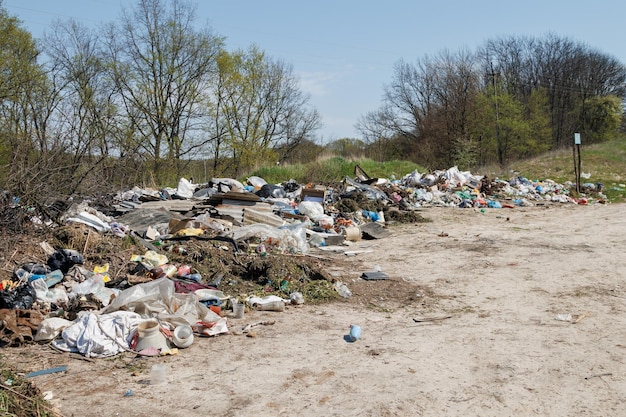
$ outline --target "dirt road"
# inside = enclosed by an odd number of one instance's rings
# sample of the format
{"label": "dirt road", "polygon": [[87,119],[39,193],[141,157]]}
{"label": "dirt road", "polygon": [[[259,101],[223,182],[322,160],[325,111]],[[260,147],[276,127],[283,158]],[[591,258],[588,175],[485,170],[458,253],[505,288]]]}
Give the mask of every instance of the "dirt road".
{"label": "dirt road", "polygon": [[[129,354],[103,360],[87,361],[37,345],[2,352],[23,372],[67,364],[67,372],[34,377],[33,382],[53,396],[51,402],[66,416],[311,416],[512,416],[611,416],[626,415],[626,284],[623,273],[626,268],[626,205],[565,206],[485,210],[431,208],[422,213],[433,222],[393,227],[391,237],[372,241],[362,241],[350,248],[357,255],[323,252],[318,256],[338,259],[328,267],[348,284],[355,295],[345,302],[316,306],[307,304],[280,312],[247,312],[243,319],[229,321],[231,334],[199,339],[175,356],[139,359]],[[168,384],[150,385],[150,367],[157,363],[166,364]],[[359,278],[363,271],[371,271],[378,266],[391,278],[387,281],[364,281]],[[352,344],[345,340],[351,322],[362,326],[362,338]],[[256,324],[246,336],[240,332],[246,324]]]}

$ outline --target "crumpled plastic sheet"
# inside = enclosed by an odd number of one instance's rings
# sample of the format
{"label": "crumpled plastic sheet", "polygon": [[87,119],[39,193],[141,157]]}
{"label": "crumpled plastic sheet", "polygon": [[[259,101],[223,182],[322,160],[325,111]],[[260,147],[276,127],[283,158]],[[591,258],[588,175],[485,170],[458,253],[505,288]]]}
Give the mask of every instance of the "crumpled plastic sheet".
{"label": "crumpled plastic sheet", "polygon": [[153,281],[136,285],[121,291],[115,299],[104,309],[103,314],[121,310],[131,311],[139,314],[145,318],[156,318],[160,321],[168,322],[174,326],[181,325],[192,325],[199,321],[208,322],[217,322],[221,317],[199,301],[194,293],[184,294],[176,293],[174,282],[165,276]]}
{"label": "crumpled plastic sheet", "polygon": [[310,250],[306,235],[306,223],[295,223],[291,225],[276,227],[264,224],[258,223],[256,224],[246,225],[238,228],[233,231],[232,237],[234,241],[246,240],[254,238],[264,241],[270,238],[278,242],[278,247],[285,252],[295,252],[306,253]]}
{"label": "crumpled plastic sheet", "polygon": [[50,341],[54,339],[66,328],[75,323],[64,318],[56,317],[50,317],[43,320],[39,325],[36,333],[34,337],[34,341],[41,342],[46,341]]}
{"label": "crumpled plastic sheet", "polygon": [[83,315],[75,322],[61,331],[62,339],[55,339],[51,344],[62,351],[79,353],[87,357],[103,358],[115,355],[129,349],[129,345],[133,329],[144,320],[139,314],[127,311],[119,311],[100,315],[92,312]]}
{"label": "crumpled plastic sheet", "polygon": [[[216,323],[206,335],[213,335],[229,332],[225,320],[197,300],[196,294],[183,294],[175,293],[174,282],[167,278],[161,278],[150,282],[136,285],[119,293],[112,303],[98,313],[90,312],[82,315],[72,324],[61,332],[62,339],[53,340],[53,345],[64,351],[77,352],[89,357],[103,357],[112,356],[129,349],[129,345],[133,332],[139,323],[149,318],[155,318],[161,322],[169,323],[173,328],[179,325],[190,325],[194,326],[198,323]],[[41,336],[52,333],[54,330],[47,330]]]}

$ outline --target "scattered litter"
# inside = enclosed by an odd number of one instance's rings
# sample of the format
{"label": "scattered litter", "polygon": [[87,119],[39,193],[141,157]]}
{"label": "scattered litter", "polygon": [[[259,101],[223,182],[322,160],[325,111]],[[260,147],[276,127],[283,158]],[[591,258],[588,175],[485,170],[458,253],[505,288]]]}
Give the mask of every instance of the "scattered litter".
{"label": "scattered litter", "polygon": [[[253,310],[281,311],[304,303],[305,288],[299,285],[314,274],[306,266],[295,270],[271,264],[278,255],[298,259],[324,259],[318,253],[343,253],[348,258],[375,252],[364,240],[384,239],[392,234],[389,224],[424,221],[420,214],[424,206],[474,208],[483,212],[551,204],[572,204],[585,205],[606,201],[603,184],[590,182],[583,185],[583,194],[571,197],[572,183],[559,184],[549,179],[539,181],[517,176],[509,180],[495,179],[460,171],[456,166],[446,170],[420,173],[415,171],[399,179],[371,178],[361,167],[355,166],[355,176],[331,185],[299,184],[292,180],[279,184],[269,184],[262,177],[249,177],[246,184],[230,178],[214,178],[202,185],[181,177],[175,189],[134,188],[105,197],[97,206],[89,200],[64,205],[59,211],[59,221],[67,224],[66,248],[40,241],[38,249],[45,254],[44,259],[18,260],[15,251],[6,262],[17,265],[11,277],[0,281],[0,319],[5,324],[0,331],[1,346],[19,346],[25,343],[49,341],[52,347],[88,358],[106,357],[129,351],[146,355],[175,354],[194,343],[194,336],[214,336],[230,332],[224,310],[235,296],[245,299],[235,316],[242,317],[246,305]],[[105,234],[117,238],[131,238],[137,245],[125,255],[129,270],[121,270],[109,256],[96,259],[92,256]],[[324,297],[351,298],[352,292],[342,278],[320,268],[314,271],[317,279],[326,279],[325,288],[313,292]],[[195,242],[212,243],[210,250],[238,257],[233,266],[215,261],[218,267],[208,272],[193,263],[214,257],[215,252],[193,252]],[[231,271],[242,266],[240,254],[260,261],[243,265],[260,287],[258,293],[245,286],[232,287],[235,280],[250,279]],[[376,265],[373,271],[362,272],[361,278],[370,281],[388,280],[389,276]],[[578,323],[589,315],[558,314],[556,320]],[[149,338],[139,326],[151,319],[156,323],[154,332]],[[448,317],[413,319],[417,322],[441,320]],[[79,249],[91,252],[85,260]],[[437,231],[439,237],[448,237],[447,233]],[[263,290],[268,296],[259,297]]]}
{"label": "scattered litter", "polygon": [[590,315],[589,311],[581,314],[577,315],[573,315],[568,313],[562,314],[558,314],[555,316],[555,320],[562,321],[570,322],[574,324],[578,323]]}
{"label": "scattered litter", "polygon": [[65,365],[37,371],[31,372],[25,375],[25,378],[30,378],[42,375],[63,372],[67,371],[67,367],[68,366]]}
{"label": "scattered litter", "polygon": [[364,272],[361,276],[362,279],[367,280],[385,280],[389,278],[387,274],[383,272],[378,272],[375,271],[371,272]]}
{"label": "scattered litter", "polygon": [[346,340],[351,343],[356,341],[361,338],[361,334],[362,330],[360,326],[352,324],[351,324],[349,328],[349,333],[350,334],[346,335]]}
{"label": "scattered litter", "polygon": [[427,317],[413,318],[413,321],[417,323],[430,322],[439,321],[451,318],[454,317],[451,315],[447,315],[443,316]]}
{"label": "scattered litter", "polygon": [[555,320],[560,321],[566,321],[571,322],[572,320],[572,315],[570,314],[558,314],[555,316]]}
{"label": "scattered litter", "polygon": [[340,295],[345,298],[348,298],[352,296],[351,290],[347,287],[348,286],[340,281],[336,281],[334,284],[334,288],[337,292]]}

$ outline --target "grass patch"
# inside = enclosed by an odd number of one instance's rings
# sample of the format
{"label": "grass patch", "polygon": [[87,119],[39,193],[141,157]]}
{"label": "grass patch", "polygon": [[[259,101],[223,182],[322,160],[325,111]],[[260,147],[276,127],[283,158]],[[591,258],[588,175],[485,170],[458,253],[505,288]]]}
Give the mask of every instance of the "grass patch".
{"label": "grass patch", "polygon": [[260,168],[251,173],[250,176],[258,176],[273,184],[281,183],[292,179],[299,183],[305,184],[310,182],[324,184],[340,181],[347,176],[354,179],[355,173],[355,166],[359,166],[372,178],[400,178],[416,170],[423,172],[423,168],[417,164],[407,161],[395,161],[377,162],[370,159],[363,159],[353,160],[340,157],[333,157],[313,161],[307,164],[291,164]]}
{"label": "grass patch", "polygon": [[[626,140],[620,139],[586,146],[581,144],[581,173],[589,174],[589,178],[581,178],[581,183],[603,184],[603,192],[610,202],[623,202],[626,195]],[[517,176],[522,176],[531,180],[541,181],[547,178],[562,184],[569,181],[575,184],[576,180],[574,169],[574,151],[570,148],[550,152],[538,157],[526,160],[513,162],[504,168],[492,166],[480,168],[476,173],[482,175],[487,175],[507,180]]]}
{"label": "grass patch", "polygon": [[44,400],[39,389],[32,384],[26,379],[14,373],[14,371],[8,367],[4,361],[0,360],[0,415],[4,416],[25,417],[37,416],[38,417],[59,417],[62,415],[51,408],[49,404]]}

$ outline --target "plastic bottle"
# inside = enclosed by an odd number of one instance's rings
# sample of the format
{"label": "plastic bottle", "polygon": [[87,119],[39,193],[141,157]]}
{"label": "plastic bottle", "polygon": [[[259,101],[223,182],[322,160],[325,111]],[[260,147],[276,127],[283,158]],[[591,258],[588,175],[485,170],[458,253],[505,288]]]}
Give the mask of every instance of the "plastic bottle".
{"label": "plastic bottle", "polygon": [[194,281],[198,283],[202,282],[202,278],[201,274],[197,273],[192,273],[194,274],[190,274],[180,277],[187,280]]}
{"label": "plastic bottle", "polygon": [[357,325],[351,324],[350,327],[349,337],[350,341],[354,342],[359,339],[360,339],[361,335],[361,327]]}
{"label": "plastic bottle", "polygon": [[284,311],[285,307],[285,305],[284,301],[271,301],[269,302],[259,303],[255,306],[256,310],[267,311]]}
{"label": "plastic bottle", "polygon": [[334,288],[341,296],[345,298],[349,298],[352,294],[352,293],[348,287],[343,283],[339,281],[335,281]]}

